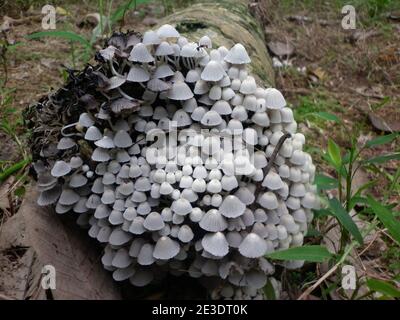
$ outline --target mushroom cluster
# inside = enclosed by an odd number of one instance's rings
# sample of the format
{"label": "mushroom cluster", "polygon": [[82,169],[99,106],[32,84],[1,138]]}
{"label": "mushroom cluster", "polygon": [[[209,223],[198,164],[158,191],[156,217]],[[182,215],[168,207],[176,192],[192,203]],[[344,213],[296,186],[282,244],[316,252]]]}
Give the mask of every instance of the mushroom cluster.
{"label": "mushroom cluster", "polygon": [[[33,136],[36,140],[33,144],[39,196],[37,204],[44,206],[53,205],[58,214],[71,212],[77,215],[77,224],[88,229],[89,236],[104,244],[103,264],[116,281],[129,280],[135,286],[144,286],[167,275],[186,275],[203,279],[216,278],[220,281],[210,294],[213,299],[263,299],[262,289],[274,273],[274,265],[264,257],[267,253],[303,244],[304,235],[313,216],[312,211],[319,203],[313,183],[315,171],[310,155],[302,150],[305,142],[304,134],[296,133],[297,124],[281,93],[277,89],[260,87],[246,69],[251,59],[242,44],[236,44],[231,48],[221,47],[213,49],[211,39],[205,35],[197,43],[190,42],[171,25],[163,25],[158,30],[145,32],[143,36],[133,33],[113,35],[108,41],[107,46],[97,54],[98,66],[88,66],[79,76],[71,72],[69,84],[37,105]],[[56,123],[55,127],[49,131],[49,125]]]}

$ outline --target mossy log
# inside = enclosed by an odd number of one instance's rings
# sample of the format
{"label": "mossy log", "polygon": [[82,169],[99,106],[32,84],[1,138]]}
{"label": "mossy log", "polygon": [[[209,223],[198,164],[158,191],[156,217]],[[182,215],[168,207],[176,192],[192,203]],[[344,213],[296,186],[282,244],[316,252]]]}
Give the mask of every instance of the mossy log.
{"label": "mossy log", "polygon": [[160,25],[166,23],[174,25],[178,31],[189,39],[194,41],[206,35],[212,39],[213,47],[226,46],[228,49],[236,43],[240,43],[244,45],[248,52],[252,61],[249,69],[258,81],[259,85],[270,86],[274,86],[274,73],[271,60],[266,48],[263,29],[261,25],[254,16],[252,16],[248,7],[249,1],[245,0],[223,0],[211,1],[203,0],[184,9],[177,11],[161,20]]}

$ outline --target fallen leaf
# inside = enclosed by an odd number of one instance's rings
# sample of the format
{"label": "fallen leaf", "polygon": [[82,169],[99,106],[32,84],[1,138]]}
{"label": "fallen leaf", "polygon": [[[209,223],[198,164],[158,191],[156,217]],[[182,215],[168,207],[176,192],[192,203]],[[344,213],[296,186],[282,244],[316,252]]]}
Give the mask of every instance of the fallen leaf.
{"label": "fallen leaf", "polygon": [[377,115],[372,112],[370,112],[369,114],[368,112],[368,117],[371,123],[375,128],[384,132],[399,132],[400,130],[400,125],[398,115],[396,120],[396,115],[391,116],[389,115],[385,115],[385,117]]}

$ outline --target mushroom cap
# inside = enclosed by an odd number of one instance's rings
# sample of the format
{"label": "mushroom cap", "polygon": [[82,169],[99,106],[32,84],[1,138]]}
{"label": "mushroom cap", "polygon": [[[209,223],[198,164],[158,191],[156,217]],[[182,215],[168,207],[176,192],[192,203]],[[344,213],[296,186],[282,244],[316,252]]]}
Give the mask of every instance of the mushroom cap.
{"label": "mushroom cap", "polygon": [[136,82],[140,82],[140,83],[148,81],[150,78],[150,74],[143,68],[137,65],[133,65],[130,69],[127,76],[127,81]]}
{"label": "mushroom cap", "polygon": [[208,62],[206,66],[203,70],[201,74],[201,79],[205,81],[210,81],[215,82],[221,80],[226,74],[222,66],[218,61],[212,60]]}
{"label": "mushroom cap", "polygon": [[225,237],[224,233],[220,232],[215,232],[217,233],[209,233],[204,236],[201,242],[202,246],[204,250],[213,255],[218,257],[222,257],[228,254],[229,250],[229,245]]}
{"label": "mushroom cap", "polygon": [[115,134],[113,141],[116,147],[121,148],[125,148],[129,147],[133,144],[132,140],[130,136],[126,131],[120,130]]}
{"label": "mushroom cap", "polygon": [[174,201],[171,206],[172,211],[179,215],[183,215],[182,216],[189,214],[192,210],[192,207],[189,201],[183,198],[181,198]]}
{"label": "mushroom cap", "polygon": [[57,178],[60,177],[67,175],[71,171],[71,167],[69,164],[62,160],[57,160],[59,161],[56,161],[52,169],[51,170],[51,174],[52,176]]}
{"label": "mushroom cap", "polygon": [[161,38],[179,38],[180,34],[179,33],[174,27],[169,24],[163,24],[157,31],[157,35]]}
{"label": "mushroom cap", "polygon": [[161,40],[157,34],[158,33],[152,30],[148,30],[150,31],[146,31],[143,36],[142,43],[146,45],[156,45],[162,42],[161,41]]}
{"label": "mushroom cap", "polygon": [[266,104],[267,108],[272,109],[281,109],[285,107],[286,106],[286,102],[281,92],[278,90],[274,88],[267,88],[265,91],[265,96]]}
{"label": "mushroom cap", "polygon": [[222,119],[218,112],[214,111],[215,110],[210,110],[205,113],[201,119],[201,124],[203,124],[205,126],[216,126],[222,123]]}
{"label": "mushroom cap", "polygon": [[156,212],[151,212],[151,213],[147,215],[144,221],[143,225],[147,230],[154,231],[161,230],[165,225],[165,224],[160,214]]}
{"label": "mushroom cap", "polygon": [[254,233],[249,233],[243,240],[239,247],[239,252],[244,256],[248,258],[258,258],[264,256],[267,251],[267,246],[265,240],[263,239],[258,235]]}
{"label": "mushroom cap", "polygon": [[157,47],[154,54],[157,56],[162,56],[173,55],[174,53],[174,51],[172,47],[168,42],[164,41],[162,41]]}
{"label": "mushroom cap", "polygon": [[168,64],[160,64],[156,69],[153,75],[151,76],[154,78],[160,79],[161,78],[166,78],[174,75],[174,72]]}
{"label": "mushroom cap", "polygon": [[204,230],[212,232],[224,231],[227,227],[228,226],[226,220],[217,209],[212,209],[206,212],[202,217],[199,223],[199,226]]}
{"label": "mushroom cap", "polygon": [[262,207],[267,209],[269,210],[273,210],[277,208],[278,206],[278,201],[276,195],[272,192],[269,191],[264,193],[260,196],[259,197],[257,201]]}
{"label": "mushroom cap", "polygon": [[88,180],[84,175],[76,173],[72,175],[70,180],[69,182],[69,186],[73,188],[76,188],[84,186],[87,182]]}
{"label": "mushroom cap", "polygon": [[230,105],[227,101],[223,100],[217,100],[213,105],[211,109],[211,111],[217,112],[220,115],[228,115],[232,113],[232,109]]}
{"label": "mushroom cap", "polygon": [[231,48],[224,58],[224,60],[232,64],[246,64],[251,62],[251,60],[246,50],[242,44],[238,43]]}
{"label": "mushroom cap", "polygon": [[60,196],[61,192],[61,187],[59,186],[55,186],[54,188],[41,192],[38,198],[37,202],[39,206],[47,206],[53,204],[57,201]]}
{"label": "mushroom cap", "polygon": [[147,269],[137,269],[133,276],[129,278],[130,283],[135,286],[139,287],[143,287],[150,283],[153,280],[154,276],[154,275],[152,271]]}
{"label": "mushroom cap", "polygon": [[179,230],[177,237],[180,241],[184,243],[188,243],[194,238],[194,234],[191,228],[187,225],[182,225]]}
{"label": "mushroom cap", "polygon": [[133,236],[129,233],[124,231],[120,228],[115,228],[111,233],[110,235],[109,242],[112,245],[119,246],[124,244],[130,241],[132,237]]}
{"label": "mushroom cap", "polygon": [[153,56],[150,53],[147,48],[145,44],[141,43],[137,43],[133,48],[128,59],[131,61],[145,63],[153,62],[154,60]]}
{"label": "mushroom cap", "polygon": [[224,199],[220,207],[219,208],[219,212],[224,216],[230,218],[235,218],[241,216],[244,212],[246,208],[246,206],[239,198],[234,195],[229,195],[224,198]]}
{"label": "mushroom cap", "polygon": [[181,81],[178,81],[173,83],[172,87],[167,92],[167,96],[169,99],[176,100],[180,100],[182,101],[190,99],[194,96],[193,93],[190,88],[185,82]]}
{"label": "mushroom cap", "polygon": [[64,137],[60,139],[57,145],[57,149],[62,150],[66,150],[71,148],[75,146],[76,146],[76,144],[74,140],[68,137]]}
{"label": "mushroom cap", "polygon": [[154,247],[153,245],[149,243],[145,243],[141,248],[139,254],[137,258],[137,263],[143,266],[145,266],[153,264],[155,262],[155,258],[153,256]]}
{"label": "mushroom cap", "polygon": [[266,187],[271,190],[277,190],[283,188],[284,185],[283,182],[278,174],[272,171],[270,171],[265,177],[262,183],[262,186]]}
{"label": "mushroom cap", "polygon": [[255,93],[257,86],[254,78],[250,76],[247,76],[242,82],[239,90],[242,94],[246,94],[246,95]]}
{"label": "mushroom cap", "polygon": [[180,249],[179,243],[166,236],[162,236],[157,240],[153,253],[153,257],[157,259],[166,260],[172,259],[173,258],[179,253]]}

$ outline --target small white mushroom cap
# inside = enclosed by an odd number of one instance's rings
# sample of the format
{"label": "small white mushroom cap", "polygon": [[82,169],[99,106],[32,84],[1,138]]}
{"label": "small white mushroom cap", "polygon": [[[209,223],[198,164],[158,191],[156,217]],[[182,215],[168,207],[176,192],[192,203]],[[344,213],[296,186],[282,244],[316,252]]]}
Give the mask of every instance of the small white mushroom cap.
{"label": "small white mushroom cap", "polygon": [[174,258],[179,252],[180,251],[180,247],[177,241],[175,241],[170,238],[166,236],[163,236],[158,239],[153,252],[153,257],[157,259],[168,260]]}
{"label": "small white mushroom cap", "polygon": [[249,205],[253,203],[255,199],[255,195],[254,194],[249,188],[245,187],[241,187],[236,191],[235,196],[239,198],[240,201],[246,205]]}
{"label": "small white mushroom cap", "polygon": [[283,187],[283,182],[280,177],[277,173],[271,170],[265,177],[262,183],[262,186],[266,187],[271,190],[277,190]]}
{"label": "small white mushroom cap", "polygon": [[169,99],[176,100],[181,100],[181,101],[190,99],[193,97],[193,93],[190,88],[185,82],[181,81],[178,81],[173,83],[172,87],[167,92],[167,96]]}
{"label": "small white mushroom cap", "polygon": [[120,248],[116,253],[113,258],[112,261],[112,266],[116,267],[117,268],[125,268],[129,266],[132,262],[132,258],[129,256],[128,251],[124,248]]}
{"label": "small white mushroom cap", "polygon": [[254,290],[263,288],[266,285],[267,281],[267,277],[264,272],[256,271],[257,270],[252,270],[246,274],[246,281],[248,285],[248,287],[253,289],[254,287]]}
{"label": "small white mushroom cap", "polygon": [[244,212],[246,208],[246,206],[239,198],[234,195],[229,195],[224,198],[224,199],[219,209],[219,212],[224,216],[230,218],[235,218],[241,216]]}
{"label": "small white mushroom cap", "polygon": [[209,81],[214,82],[221,80],[226,74],[222,66],[219,62],[214,60],[210,60],[207,64],[206,66],[203,70],[201,74],[201,79],[205,81]]}
{"label": "small white mushroom cap", "polygon": [[212,48],[212,44],[211,40],[208,36],[204,36],[200,38],[199,42],[199,46],[205,47],[208,48]]}
{"label": "small white mushroom cap", "polygon": [[60,161],[56,161],[56,162],[51,170],[51,175],[54,177],[61,177],[67,175],[71,170],[71,166],[67,163],[65,161],[59,160]]}
{"label": "small white mushroom cap", "polygon": [[224,60],[232,64],[246,64],[251,62],[250,57],[249,57],[247,52],[243,45],[239,43],[237,43],[231,48],[224,58]]}
{"label": "small white mushroom cap", "polygon": [[64,189],[61,193],[60,197],[58,201],[61,205],[67,206],[72,205],[76,203],[80,200],[80,196],[76,192],[71,189]]}
{"label": "small white mushroom cap", "polygon": [[137,270],[133,267],[135,266],[128,266],[130,267],[120,269],[116,269],[113,273],[112,276],[115,281],[123,281],[128,279],[134,275],[136,271]]}
{"label": "small white mushroom cap", "polygon": [[74,140],[68,137],[64,137],[60,139],[57,145],[57,149],[60,150],[66,150],[71,148],[75,146],[76,146],[76,144]]}
{"label": "small white mushroom cap", "polygon": [[87,182],[88,180],[84,175],[76,173],[72,175],[70,180],[69,182],[69,186],[73,188],[76,188],[84,186]]}
{"label": "small white mushroom cap", "polygon": [[198,95],[202,95],[207,93],[208,92],[210,88],[208,83],[206,81],[199,79],[196,83],[193,92]]}
{"label": "small white mushroom cap", "polygon": [[179,199],[174,201],[171,206],[172,211],[179,215],[183,215],[182,216],[189,214],[192,210],[192,207],[189,201],[183,198],[181,198]]}
{"label": "small white mushroom cap", "polygon": [[151,270],[145,269],[137,269],[133,276],[129,278],[130,283],[135,286],[139,287],[143,287],[150,283],[153,280],[154,276],[153,272]]}
{"label": "small white mushroom cap", "polygon": [[227,101],[223,100],[218,100],[218,101],[214,103],[211,109],[211,111],[216,112],[220,115],[228,115],[232,113],[232,109],[230,105]]}
{"label": "small white mushroom cap", "polygon": [[145,266],[153,264],[155,262],[155,258],[153,256],[154,246],[148,243],[145,243],[141,248],[138,256],[137,259],[138,264]]}
{"label": "small white mushroom cap", "polygon": [[163,24],[157,31],[157,35],[161,38],[179,38],[180,36],[179,32],[172,26],[169,24]]}
{"label": "small white mushroom cap", "polygon": [[220,232],[215,232],[217,233],[209,233],[204,236],[201,242],[203,248],[209,253],[213,255],[218,257],[222,257],[228,254],[229,250],[229,245],[225,237],[224,233]]}
{"label": "small white mushroom cap", "polygon": [[272,192],[269,191],[264,193],[260,196],[259,197],[257,201],[262,207],[271,210],[276,209],[278,206],[278,201],[276,195]]}
{"label": "small white mushroom cap", "polygon": [[154,56],[163,56],[172,55],[174,54],[174,50],[173,49],[169,43],[165,41],[162,41],[157,47],[154,54],[156,55]]}
{"label": "small white mushroom cap", "polygon": [[217,209],[212,209],[205,213],[202,217],[200,223],[199,221],[199,226],[204,230],[212,232],[224,231],[227,227],[228,226],[226,220]]}
{"label": "small white mushroom cap", "polygon": [[215,110],[210,110],[205,113],[201,119],[201,124],[203,124],[205,126],[216,126],[222,123],[222,119],[218,112],[214,111]]}
{"label": "small white mushroom cap", "polygon": [[244,256],[250,258],[256,258],[261,257],[265,254],[267,250],[267,246],[265,240],[263,239],[258,235],[254,233],[249,233],[243,240],[239,247],[239,252]]}
{"label": "small white mushroom cap", "polygon": [[278,90],[274,88],[269,88],[265,90],[265,96],[266,104],[267,108],[272,109],[281,109],[285,107],[286,106],[286,102],[281,92]]}
{"label": "small white mushroom cap", "polygon": [[250,76],[247,76],[242,82],[239,91],[243,94],[252,94],[256,92],[257,86],[254,78]]}
{"label": "small white mushroom cap", "polygon": [[306,190],[304,184],[300,183],[293,183],[290,187],[290,195],[294,196],[295,197],[304,197],[306,193]]}
{"label": "small white mushroom cap", "polygon": [[132,236],[131,234],[124,231],[120,228],[115,228],[112,232],[109,239],[109,243],[112,245],[118,246],[123,245],[131,240]]}
{"label": "small white mushroom cap", "polygon": [[150,78],[150,74],[144,69],[143,68],[136,65],[133,65],[130,69],[126,78],[126,80],[133,82],[145,82],[149,80]]}
{"label": "small white mushroom cap", "polygon": [[160,43],[161,41],[161,40],[155,31],[151,30],[144,32],[142,43],[146,45],[156,45]]}
{"label": "small white mushroom cap", "polygon": [[182,225],[179,230],[177,237],[181,242],[188,243],[194,238],[194,234],[191,228],[187,225]]}
{"label": "small white mushroom cap", "polygon": [[141,43],[137,43],[133,48],[130,54],[129,59],[131,61],[145,63],[153,62],[154,60],[153,56],[150,53],[147,48],[145,44]]}
{"label": "small white mushroom cap", "polygon": [[166,78],[174,75],[174,72],[168,64],[162,64],[158,66],[152,76],[154,78],[158,79],[162,78]]}

